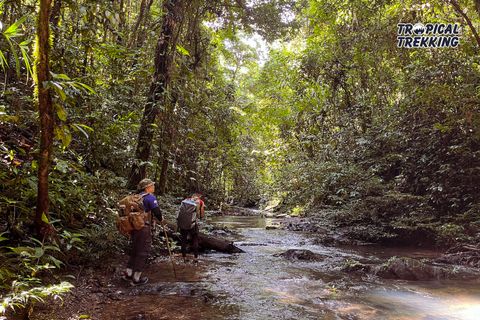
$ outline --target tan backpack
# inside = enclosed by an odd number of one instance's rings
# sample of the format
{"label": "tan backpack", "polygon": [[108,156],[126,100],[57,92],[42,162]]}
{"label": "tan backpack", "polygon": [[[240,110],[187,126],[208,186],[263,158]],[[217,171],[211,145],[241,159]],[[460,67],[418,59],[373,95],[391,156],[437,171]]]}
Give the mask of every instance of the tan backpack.
{"label": "tan backpack", "polygon": [[119,210],[119,214],[117,218],[117,228],[121,234],[126,236],[130,236],[133,230],[139,230],[143,228],[145,224],[147,218],[147,214],[144,209],[143,203],[143,199],[146,194],[141,195],[139,194],[132,194],[123,198],[118,202]]}

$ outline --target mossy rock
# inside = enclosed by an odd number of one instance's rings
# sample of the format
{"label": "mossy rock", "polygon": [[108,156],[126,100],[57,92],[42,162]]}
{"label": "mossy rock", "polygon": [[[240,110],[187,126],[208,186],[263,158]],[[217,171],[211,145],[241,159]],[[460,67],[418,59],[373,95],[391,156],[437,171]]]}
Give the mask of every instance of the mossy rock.
{"label": "mossy rock", "polygon": [[466,280],[471,279],[477,279],[479,275],[479,271],[475,269],[456,266],[436,265],[431,264],[431,262],[418,260],[406,257],[392,257],[385,263],[372,269],[375,274],[383,278],[407,280],[416,280],[425,281],[429,280],[450,279]]}
{"label": "mossy rock", "polygon": [[280,254],[273,255],[279,257],[283,257],[291,261],[297,260],[308,261],[321,261],[325,259],[325,256],[313,252],[309,250],[299,249],[290,249],[285,252]]}
{"label": "mossy rock", "polygon": [[374,273],[378,276],[389,279],[414,280],[423,280],[444,279],[448,277],[448,273],[445,269],[425,264],[424,262],[415,259],[404,257],[393,257],[385,263],[374,268]]}

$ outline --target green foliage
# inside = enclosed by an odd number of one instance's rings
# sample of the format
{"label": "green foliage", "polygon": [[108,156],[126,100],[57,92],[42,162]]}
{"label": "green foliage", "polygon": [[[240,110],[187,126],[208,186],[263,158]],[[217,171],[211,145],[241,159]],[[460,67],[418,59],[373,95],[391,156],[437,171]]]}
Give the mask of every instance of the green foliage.
{"label": "green foliage", "polygon": [[4,244],[9,240],[4,232],[0,237],[0,256],[2,263],[0,266],[0,278],[2,282],[0,289],[0,314],[4,314],[10,309],[20,309],[31,305],[36,302],[43,302],[48,297],[60,298],[61,294],[67,292],[73,287],[70,283],[65,281],[55,284],[50,282],[57,280],[45,276],[51,273],[52,269],[60,268],[63,263],[58,259],[58,255],[62,250],[56,245],[48,245],[32,237],[25,241],[22,246],[12,247]]}
{"label": "green foliage", "polygon": [[[8,26],[4,26],[0,20],[0,32],[8,47],[2,47],[1,42],[0,43],[0,66],[5,73],[10,64],[6,56],[7,52],[13,55],[17,75],[20,75],[20,67],[21,63],[18,52],[20,52],[23,62],[27,72],[27,80],[30,75],[32,75],[31,62],[28,52],[31,40],[27,39],[19,42],[16,40],[24,35],[21,28],[24,23],[28,19],[28,15],[20,17],[20,18]],[[0,15],[4,12],[5,1],[0,1]]]}
{"label": "green foliage", "polygon": [[[399,22],[449,22],[461,20],[448,2],[433,1],[430,6],[407,1],[253,1],[247,8],[239,1],[186,1],[182,19],[169,53],[172,64],[166,88],[154,107],[159,116],[149,129],[153,130],[151,158],[145,161],[148,176],[165,184],[167,193],[182,197],[193,191],[203,191],[210,206],[227,201],[242,205],[253,205],[273,199],[294,215],[315,214],[324,207],[343,208],[330,221],[337,226],[350,227],[357,238],[369,241],[402,241],[422,236],[446,244],[473,239],[480,229],[478,219],[480,118],[479,108],[480,66],[470,29],[464,24],[460,48],[449,50],[401,50],[396,47],[394,26]],[[35,30],[34,7],[21,2],[1,1],[0,62],[3,74],[4,94],[0,96],[0,231],[8,230],[8,248],[1,248],[8,265],[0,272],[8,305],[22,304],[63,290],[43,281],[42,275],[65,264],[88,263],[125,246],[114,227],[112,208],[124,190],[130,170],[137,157],[135,151],[144,108],[156,83],[151,82],[163,16],[162,2],[154,1],[146,12],[140,12],[140,1],[65,1],[51,20],[51,81],[44,84],[53,92],[56,142],[50,181],[50,221],[58,229],[59,245],[50,248],[31,239],[32,214],[36,203],[38,127],[29,80],[24,84],[17,78],[31,74],[29,47]],[[472,3],[462,3],[475,25],[480,20]],[[24,291],[27,300],[15,300]],[[13,260],[21,266],[19,277]],[[15,279],[23,286],[12,285]]]}
{"label": "green foliage", "polygon": [[[389,2],[366,3],[362,1],[347,0],[333,3],[326,1],[309,1],[308,7],[298,16],[307,21],[296,37],[276,44],[270,51],[269,58],[263,66],[251,69],[239,79],[242,97],[249,103],[239,113],[247,127],[246,134],[254,138],[251,149],[258,153],[257,183],[266,198],[283,197],[282,204],[289,209],[305,206],[316,211],[321,205],[349,208],[353,204],[360,212],[348,211],[348,215],[337,219],[346,223],[359,223],[358,234],[365,234],[363,222],[377,224],[377,239],[404,239],[438,232],[438,220],[449,221],[474,207],[480,197],[477,169],[479,162],[477,153],[480,136],[477,55],[472,53],[473,42],[469,39],[470,29],[465,26],[466,37],[462,38],[462,47],[454,50],[398,50],[391,28],[398,22],[452,22],[457,14],[449,3],[435,3],[434,8]],[[397,207],[394,202],[370,201],[396,193],[403,194]],[[372,219],[369,213],[384,210],[381,219]],[[472,12],[470,18],[478,22],[478,13]],[[419,221],[425,222],[425,226],[412,227]],[[470,235],[475,233],[476,227],[467,231]]]}

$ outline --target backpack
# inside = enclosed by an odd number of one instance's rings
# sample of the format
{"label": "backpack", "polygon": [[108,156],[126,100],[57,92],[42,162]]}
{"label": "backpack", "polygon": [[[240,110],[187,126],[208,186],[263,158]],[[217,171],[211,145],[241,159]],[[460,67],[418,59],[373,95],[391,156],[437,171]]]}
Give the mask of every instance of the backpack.
{"label": "backpack", "polygon": [[197,202],[191,199],[186,199],[182,201],[182,202],[179,208],[177,218],[177,227],[180,229],[187,230],[192,229],[195,225],[197,218]]}
{"label": "backpack", "polygon": [[130,236],[131,232],[134,230],[140,230],[145,226],[145,222],[147,215],[144,210],[143,199],[146,194],[141,195],[139,194],[133,194],[125,197],[121,199],[118,203],[119,207],[119,211],[116,224],[118,229],[120,233],[126,236]]}

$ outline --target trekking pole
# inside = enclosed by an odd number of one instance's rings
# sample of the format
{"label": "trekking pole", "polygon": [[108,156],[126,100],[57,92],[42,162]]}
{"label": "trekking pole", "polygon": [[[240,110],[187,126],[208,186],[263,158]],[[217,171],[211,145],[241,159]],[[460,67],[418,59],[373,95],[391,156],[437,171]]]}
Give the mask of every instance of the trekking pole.
{"label": "trekking pole", "polygon": [[161,222],[162,228],[163,229],[166,241],[167,247],[169,254],[172,265],[173,270],[175,279],[177,279],[177,277],[176,272],[172,255],[170,248],[169,241],[167,233],[165,229],[165,227]]}

